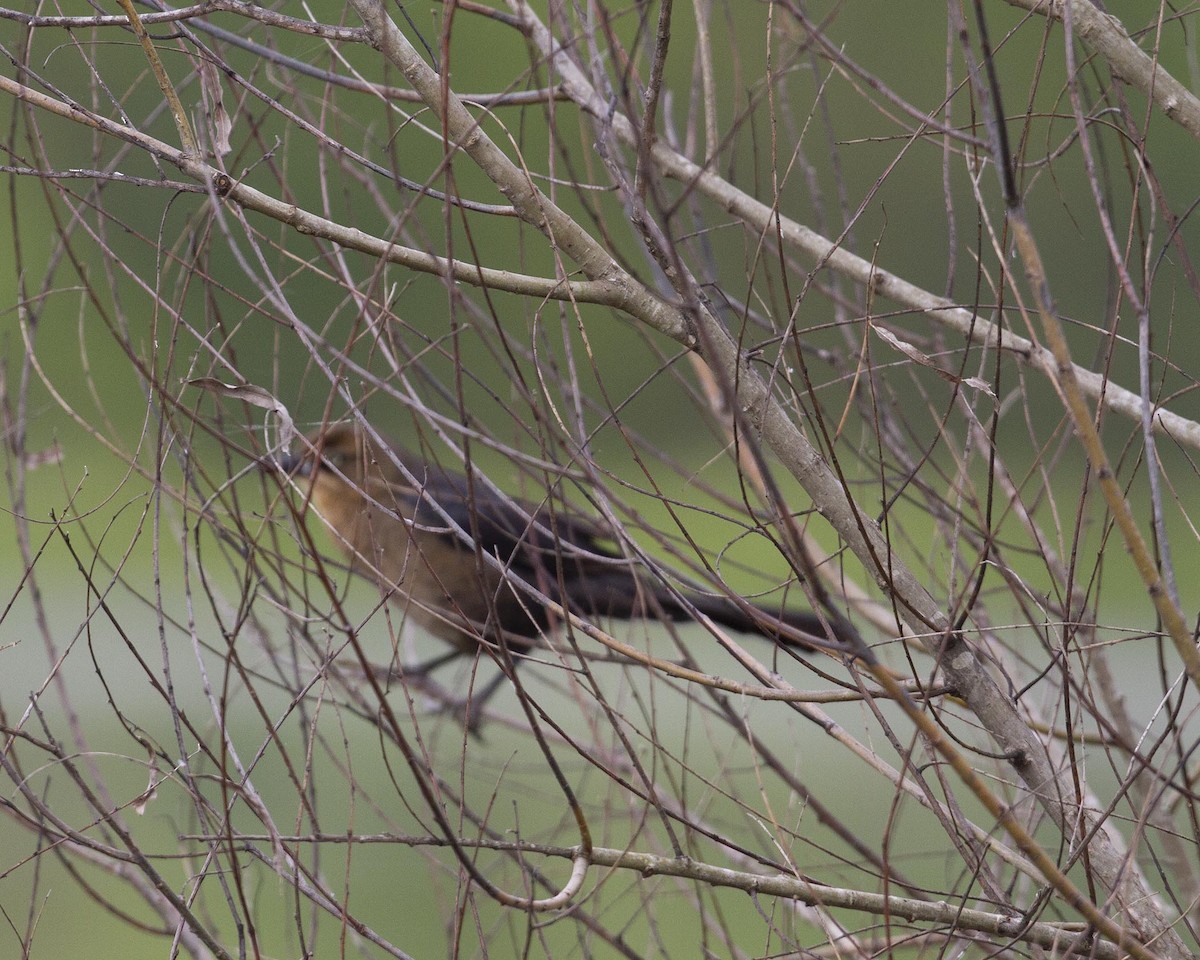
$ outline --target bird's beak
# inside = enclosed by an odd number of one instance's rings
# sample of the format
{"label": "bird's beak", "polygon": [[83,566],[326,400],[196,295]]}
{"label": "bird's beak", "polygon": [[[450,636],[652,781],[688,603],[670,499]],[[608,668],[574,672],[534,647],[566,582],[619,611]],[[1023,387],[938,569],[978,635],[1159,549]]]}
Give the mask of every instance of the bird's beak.
{"label": "bird's beak", "polygon": [[312,472],[312,458],[297,454],[287,454],[274,461],[275,468],[286,474],[298,477],[308,477]]}

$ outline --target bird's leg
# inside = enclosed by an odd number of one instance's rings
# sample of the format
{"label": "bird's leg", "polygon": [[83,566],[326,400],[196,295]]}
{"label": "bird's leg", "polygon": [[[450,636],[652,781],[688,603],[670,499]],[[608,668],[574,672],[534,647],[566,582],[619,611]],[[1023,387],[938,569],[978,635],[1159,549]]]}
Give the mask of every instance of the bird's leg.
{"label": "bird's leg", "polygon": [[464,700],[460,701],[460,707],[465,726],[468,732],[476,737],[480,736],[479,730],[483,722],[485,709],[492,696],[499,690],[504,681],[508,679],[507,674],[501,670],[477,690],[473,688]]}
{"label": "bird's leg", "polygon": [[427,676],[435,670],[448,663],[460,658],[464,655],[463,651],[456,649],[452,649],[447,652],[434,657],[422,663],[409,667],[404,667],[401,672],[408,675]]}
{"label": "bird's leg", "polygon": [[[465,697],[459,699],[452,695],[441,699],[440,711],[449,712],[461,716],[465,727],[471,734],[477,736],[483,721],[485,708],[507,678],[506,672],[497,664],[498,672],[480,687],[471,689]],[[402,677],[426,677],[435,670],[457,659],[467,656],[467,652],[459,649],[452,649],[447,652],[413,666],[403,668],[397,672]]]}

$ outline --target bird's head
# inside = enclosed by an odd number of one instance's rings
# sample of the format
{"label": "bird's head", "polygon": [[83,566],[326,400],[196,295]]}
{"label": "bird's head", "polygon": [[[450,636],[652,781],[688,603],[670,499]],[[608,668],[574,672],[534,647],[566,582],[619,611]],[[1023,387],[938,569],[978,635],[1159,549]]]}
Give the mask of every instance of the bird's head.
{"label": "bird's head", "polygon": [[333,496],[360,496],[364,493],[376,497],[394,481],[393,475],[398,473],[388,453],[375,443],[359,425],[354,423],[339,423],[324,427],[310,435],[303,451],[279,458],[278,468],[298,480],[302,486],[307,485],[313,497],[320,500]]}

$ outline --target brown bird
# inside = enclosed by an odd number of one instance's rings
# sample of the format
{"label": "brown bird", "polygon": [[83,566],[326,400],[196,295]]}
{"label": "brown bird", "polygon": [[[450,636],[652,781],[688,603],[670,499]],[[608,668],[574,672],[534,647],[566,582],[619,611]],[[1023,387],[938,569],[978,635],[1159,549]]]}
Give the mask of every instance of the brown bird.
{"label": "brown bird", "polygon": [[655,581],[640,564],[606,546],[613,541],[601,526],[573,512],[515,501],[437,465],[413,457],[393,445],[378,447],[358,425],[340,424],[313,435],[312,448],[302,455],[284,457],[279,468],[294,476],[355,570],[375,580],[415,621],[462,652],[473,653],[481,642],[496,646],[502,639],[513,653],[522,653],[563,619],[528,587],[582,618],[692,620],[701,615],[736,631],[761,634],[790,646],[844,650],[849,628],[836,621],[832,638],[819,616],[807,610],[775,610],[698,592],[677,593]]}

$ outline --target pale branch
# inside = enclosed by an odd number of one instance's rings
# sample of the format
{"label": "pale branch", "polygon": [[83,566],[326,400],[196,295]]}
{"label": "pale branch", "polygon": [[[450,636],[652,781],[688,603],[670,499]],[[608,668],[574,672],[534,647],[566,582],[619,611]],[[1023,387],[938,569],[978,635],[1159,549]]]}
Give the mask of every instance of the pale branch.
{"label": "pale branch", "polygon": [[[180,169],[217,197],[230,199],[247,209],[288,225],[301,234],[323,238],[351,250],[362,252],[385,262],[488,289],[553,300],[619,307],[625,298],[624,293],[603,282],[538,277],[436,256],[319,216],[239,182],[225,172],[135,128],[100,116],[78,105],[66,103],[0,75],[0,90],[57,116],[73,120],[128,143]],[[161,184],[170,189],[177,188],[168,180]]]}
{"label": "pale branch", "polygon": [[[963,337],[970,344],[1000,350],[1035,369],[1053,383],[1056,375],[1056,361],[1051,350],[1016,334],[966,308],[922,288],[845,249],[809,227],[790,218],[776,207],[766,204],[717,175],[710,167],[695,163],[670,147],[661,136],[650,146],[650,157],[662,174],[704,194],[730,214],[761,233],[777,236],[787,245],[810,258],[818,269],[826,267],[870,289],[874,294],[920,312]],[[533,38],[572,99],[595,117],[603,117],[624,143],[636,149],[639,132],[635,124],[619,113],[611,115],[607,105],[524,0],[512,0],[510,5],[522,17],[525,30]],[[1137,392],[1126,389],[1101,374],[1076,365],[1074,375],[1087,397],[1138,423],[1143,417],[1143,401]],[[1152,412],[1153,428],[1180,443],[1200,450],[1200,423],[1160,407]]]}
{"label": "pale branch", "polygon": [[1005,0],[1011,5],[1062,23],[1069,17],[1074,35],[1090,50],[1101,57],[1115,75],[1137,89],[1194,138],[1200,138],[1200,99],[1189,88],[1167,71],[1159,61],[1142,50],[1129,35],[1120,19],[1087,0]]}
{"label": "pale branch", "polygon": [[[1057,923],[1029,920],[1023,916],[969,908],[955,902],[925,900],[820,884],[797,875],[767,874],[724,868],[690,857],[681,859],[625,849],[592,847],[591,862],[596,866],[630,871],[645,877],[672,877],[742,891],[752,895],[797,901],[827,909],[844,909],[877,916],[886,916],[953,929],[959,933],[967,931],[1062,951],[1088,932],[1085,924],[1075,922]],[[406,845],[416,848],[446,846],[446,840],[432,836],[400,836],[392,834],[300,834],[281,837],[288,844]],[[580,849],[528,841],[462,840],[462,847],[570,860],[577,858]],[[1123,955],[1115,945],[1100,940],[1087,944],[1087,955],[1095,960],[1118,960]],[[247,844],[268,841],[267,835],[240,833],[236,839]],[[181,839],[210,843],[224,838],[203,834],[187,834]]]}

